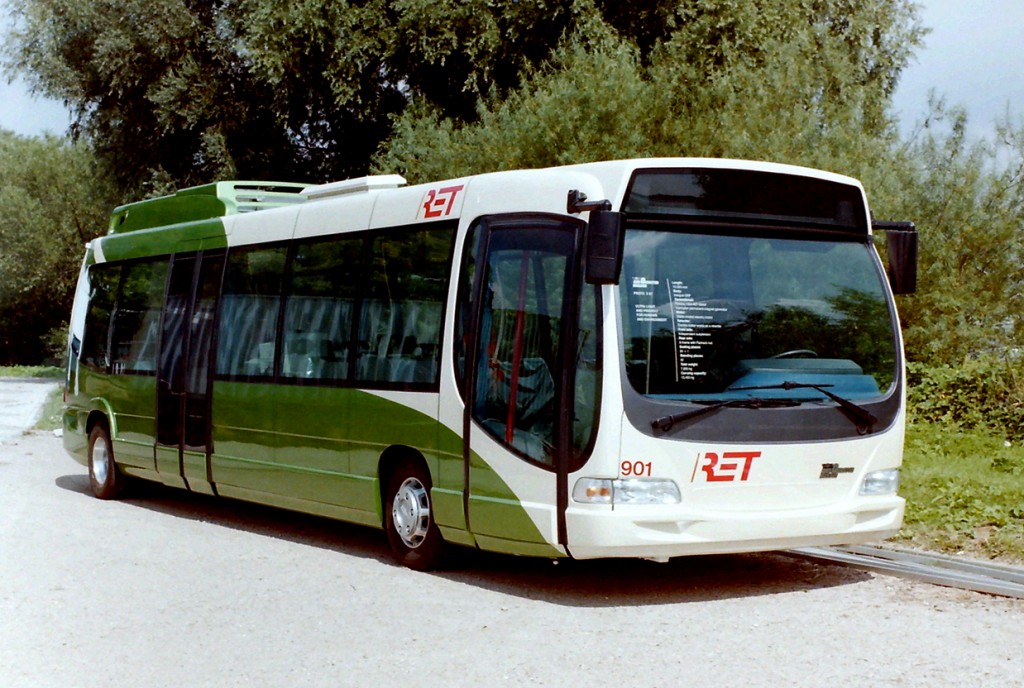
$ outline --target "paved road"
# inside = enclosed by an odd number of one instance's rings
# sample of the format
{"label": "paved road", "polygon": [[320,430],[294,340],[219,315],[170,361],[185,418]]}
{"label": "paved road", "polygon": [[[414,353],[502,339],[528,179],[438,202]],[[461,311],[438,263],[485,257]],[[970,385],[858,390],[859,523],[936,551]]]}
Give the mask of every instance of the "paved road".
{"label": "paved road", "polygon": [[659,564],[638,561],[550,562],[509,557],[467,556],[452,570],[424,575],[393,565],[380,531],[149,486],[125,500],[106,502],[91,497],[85,468],[71,460],[51,433],[28,433],[0,446],[0,684],[3,688],[372,686],[616,686],[1024,686],[1020,631],[1024,626],[1024,602],[935,587],[775,554],[690,558]]}
{"label": "paved road", "polygon": [[40,416],[41,408],[48,395],[59,384],[51,380],[40,381],[32,380],[19,380],[1,379],[0,384],[0,446],[18,436],[37,422]]}

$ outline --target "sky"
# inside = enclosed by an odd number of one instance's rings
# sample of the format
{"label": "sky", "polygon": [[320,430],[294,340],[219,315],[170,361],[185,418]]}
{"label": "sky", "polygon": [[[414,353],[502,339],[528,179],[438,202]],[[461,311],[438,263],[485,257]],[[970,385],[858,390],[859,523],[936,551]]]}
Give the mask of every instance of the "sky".
{"label": "sky", "polygon": [[[928,92],[933,90],[951,105],[961,105],[968,110],[971,134],[979,137],[991,134],[995,120],[1005,115],[1009,106],[1013,123],[1024,124],[1024,35],[1024,0],[919,0],[923,6],[922,23],[932,29],[911,65],[902,74],[894,99],[894,109],[899,118],[902,132],[909,133],[927,112]],[[0,76],[0,127],[25,135],[39,135],[46,131],[63,135],[69,124],[69,115],[59,102],[40,99],[29,95],[23,81],[8,82]]]}
{"label": "sky", "polygon": [[996,120],[1005,116],[1008,108],[1013,123],[1024,124],[1024,2],[1020,0],[918,0],[923,4],[922,23],[931,30],[917,51],[916,58],[901,76],[894,98],[894,110],[899,118],[902,131],[908,134],[927,112],[928,94],[932,90],[949,104],[966,107],[969,117],[969,131],[977,137],[992,134]]}

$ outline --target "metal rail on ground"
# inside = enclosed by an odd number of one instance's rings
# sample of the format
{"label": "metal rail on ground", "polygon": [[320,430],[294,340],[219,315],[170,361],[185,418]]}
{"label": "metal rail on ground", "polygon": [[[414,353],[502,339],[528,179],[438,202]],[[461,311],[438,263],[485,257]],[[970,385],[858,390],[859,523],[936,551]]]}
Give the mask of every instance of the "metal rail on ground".
{"label": "metal rail on ground", "polygon": [[789,553],[806,558],[826,560],[864,569],[876,571],[942,586],[975,591],[994,595],[1024,599],[1024,569],[1005,565],[967,560],[949,556],[895,548],[860,545],[837,547],[815,547],[790,550]]}

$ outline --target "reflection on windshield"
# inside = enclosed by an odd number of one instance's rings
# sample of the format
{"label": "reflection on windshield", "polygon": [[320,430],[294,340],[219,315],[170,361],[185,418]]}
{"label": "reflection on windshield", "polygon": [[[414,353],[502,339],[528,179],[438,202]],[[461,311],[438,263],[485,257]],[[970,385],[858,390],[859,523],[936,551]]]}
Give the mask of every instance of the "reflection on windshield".
{"label": "reflection on windshield", "polygon": [[[868,245],[861,243],[691,234],[660,231],[629,230],[620,289],[627,375],[632,387],[644,395],[694,400],[748,397],[752,392],[731,388],[775,386],[784,381],[822,385],[845,398],[873,398],[891,388],[895,372],[894,333],[879,271]],[[815,390],[778,389],[771,393],[781,397],[822,398]]]}

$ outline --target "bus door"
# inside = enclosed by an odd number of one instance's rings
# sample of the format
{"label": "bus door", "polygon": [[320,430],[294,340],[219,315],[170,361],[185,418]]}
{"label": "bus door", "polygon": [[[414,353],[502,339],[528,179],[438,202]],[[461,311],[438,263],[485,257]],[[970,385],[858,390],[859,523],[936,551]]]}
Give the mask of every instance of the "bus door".
{"label": "bus door", "polygon": [[554,543],[565,545],[564,514],[567,502],[567,474],[572,451],[572,408],[578,291],[579,247],[582,240],[582,225],[564,219],[539,215],[523,215],[488,219],[474,232],[475,256],[466,257],[472,286],[463,346],[468,354],[465,371],[464,459],[466,467],[466,509],[470,528],[482,548],[537,554],[552,553]]}
{"label": "bus door", "polygon": [[224,263],[223,250],[173,256],[167,285],[162,322],[157,391],[157,431],[156,464],[164,482],[202,492],[213,493],[209,459],[212,452],[211,419],[212,392],[211,361],[217,303]]}

